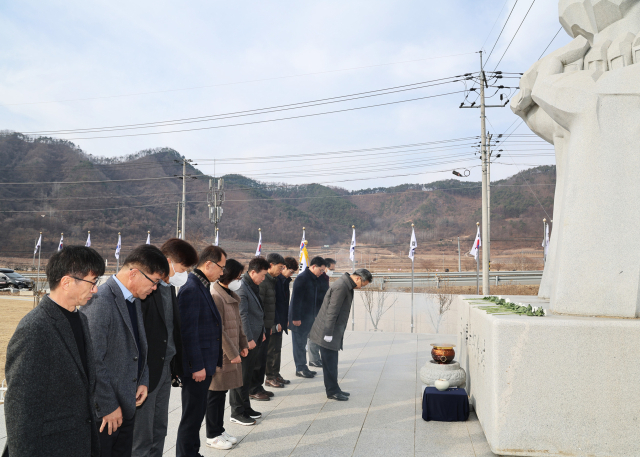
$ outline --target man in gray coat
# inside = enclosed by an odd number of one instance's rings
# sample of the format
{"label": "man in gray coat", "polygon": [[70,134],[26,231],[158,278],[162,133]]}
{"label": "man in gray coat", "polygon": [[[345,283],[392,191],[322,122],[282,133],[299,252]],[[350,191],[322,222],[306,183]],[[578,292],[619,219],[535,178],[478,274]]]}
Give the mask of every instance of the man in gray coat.
{"label": "man in gray coat", "polygon": [[[240,299],[239,308],[243,331],[248,341],[249,352],[247,356],[242,358],[242,372],[243,386],[229,391],[229,400],[231,408],[231,422],[247,426],[255,424],[255,419],[261,418],[261,414],[251,408],[249,389],[250,390],[253,372],[260,352],[260,348],[265,339],[264,316],[263,306],[260,299],[259,286],[264,280],[270,265],[263,257],[256,257],[250,261],[247,272],[242,277],[241,286],[236,292]],[[260,398],[251,397],[260,400],[270,400],[268,395],[260,393]]]}
{"label": "man in gray coat", "polygon": [[338,351],[342,349],[344,333],[346,329],[354,295],[354,289],[359,289],[369,284],[373,279],[371,273],[365,269],[359,269],[352,274],[346,273],[332,284],[326,294],[321,308],[310,332],[310,339],[319,346],[323,364],[323,372],[327,398],[342,401],[347,401],[350,394],[341,390],[338,383]]}
{"label": "man in gray coat", "polygon": [[149,245],[140,245],[127,256],[120,271],[99,288],[96,295],[82,310],[88,320],[96,363],[97,382],[94,413],[101,423],[100,432],[101,456],[106,457],[119,456],[130,457],[132,453],[133,431],[136,408],[144,402],[148,393],[149,375],[147,364],[147,342],[140,302],[156,289],[160,280],[169,275],[169,266],[166,258],[157,247]]}
{"label": "man in gray coat", "polygon": [[68,246],[52,256],[47,265],[46,272],[51,292],[42,298],[39,305],[21,320],[7,347],[6,364],[6,377],[8,385],[4,408],[7,433],[6,453],[13,457],[99,457],[99,444],[98,431],[92,403],[96,382],[94,356],[86,317],[77,312],[76,307],[83,307],[97,290],[96,281],[104,272],[104,259],[90,247]]}

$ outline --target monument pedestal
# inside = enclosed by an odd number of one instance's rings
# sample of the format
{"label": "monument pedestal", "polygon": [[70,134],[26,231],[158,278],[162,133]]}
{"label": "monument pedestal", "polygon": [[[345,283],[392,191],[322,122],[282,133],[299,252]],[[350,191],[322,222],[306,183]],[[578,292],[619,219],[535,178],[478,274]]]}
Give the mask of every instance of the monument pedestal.
{"label": "monument pedestal", "polygon": [[[467,390],[492,451],[500,455],[539,456],[637,456],[640,451],[640,400],[637,383],[640,376],[640,320],[634,319],[557,316],[534,317],[514,315],[490,315],[459,295],[456,304],[461,310],[458,359],[468,373]],[[509,297],[512,301],[547,308],[545,301],[537,297]]]}

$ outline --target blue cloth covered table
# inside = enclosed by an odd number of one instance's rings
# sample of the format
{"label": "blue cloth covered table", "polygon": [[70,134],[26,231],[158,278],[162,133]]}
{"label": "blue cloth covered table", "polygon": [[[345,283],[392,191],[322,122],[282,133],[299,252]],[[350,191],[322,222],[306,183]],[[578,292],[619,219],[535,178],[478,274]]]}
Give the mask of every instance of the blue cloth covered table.
{"label": "blue cloth covered table", "polygon": [[469,403],[466,391],[462,388],[450,388],[445,391],[440,391],[433,387],[426,387],[423,396],[423,407],[422,418],[426,421],[434,420],[451,422],[454,421],[467,421],[469,414]]}

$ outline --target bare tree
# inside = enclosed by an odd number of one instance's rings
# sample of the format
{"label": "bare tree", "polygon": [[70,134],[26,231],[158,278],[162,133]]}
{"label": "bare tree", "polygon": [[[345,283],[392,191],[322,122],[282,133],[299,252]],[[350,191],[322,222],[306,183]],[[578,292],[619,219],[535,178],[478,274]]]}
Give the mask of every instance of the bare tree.
{"label": "bare tree", "polygon": [[363,290],[363,299],[365,308],[369,314],[370,318],[375,330],[378,330],[378,325],[383,315],[397,303],[398,299],[398,294],[391,292],[387,292],[383,290],[379,287],[368,287]]}
{"label": "bare tree", "polygon": [[446,313],[450,311],[454,296],[447,281],[441,288],[435,290],[434,292],[427,295],[427,299],[433,302],[435,306],[428,307],[428,311],[430,320],[436,333],[439,333],[440,326]]}

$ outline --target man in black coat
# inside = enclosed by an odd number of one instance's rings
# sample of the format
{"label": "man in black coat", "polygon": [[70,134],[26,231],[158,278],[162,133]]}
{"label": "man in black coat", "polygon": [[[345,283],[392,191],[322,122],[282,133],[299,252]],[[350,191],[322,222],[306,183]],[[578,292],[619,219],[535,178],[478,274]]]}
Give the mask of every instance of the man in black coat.
{"label": "man in black coat", "polygon": [[263,393],[273,397],[273,392],[268,392],[263,388],[263,383],[271,387],[280,388],[284,387],[284,384],[269,378],[265,381],[266,369],[269,357],[273,358],[274,354],[272,345],[271,338],[282,338],[282,328],[275,323],[276,311],[276,286],[277,278],[285,267],[284,259],[279,253],[270,253],[266,259],[270,266],[264,280],[259,286],[259,293],[264,309],[264,323],[266,339],[260,349],[260,351],[254,372],[250,393],[253,399],[257,393]]}
{"label": "man in black coat", "polygon": [[308,369],[306,357],[306,348],[308,336],[315,319],[318,297],[317,293],[319,278],[324,272],[326,267],[324,259],[318,256],[312,259],[309,267],[299,274],[293,284],[292,296],[289,309],[289,314],[290,328],[292,332],[292,343],[294,360],[296,367],[296,377],[312,378],[317,373]]}
{"label": "man in black coat", "polygon": [[348,400],[349,394],[341,390],[338,383],[338,351],[342,349],[344,333],[347,326],[354,295],[354,289],[359,289],[369,284],[373,279],[371,273],[365,269],[359,269],[352,274],[346,273],[332,284],[324,299],[321,309],[313,325],[310,335],[310,339],[320,346],[320,350],[323,363],[323,372],[327,398],[342,401]]}
{"label": "man in black coat", "polygon": [[169,265],[169,275],[161,281],[159,287],[145,299],[141,301],[141,305],[148,349],[147,363],[149,371],[149,391],[146,401],[137,409],[134,427],[133,457],[162,457],[168,424],[168,411],[171,387],[171,379],[182,377],[182,339],[180,331],[180,317],[175,287],[183,286],[188,278],[187,270],[197,263],[198,257],[196,250],[186,241],[172,237],[162,245],[161,250]]}
{"label": "man in black coat", "polygon": [[267,384],[271,385],[274,382],[285,385],[291,382],[283,378],[280,373],[281,361],[282,339],[282,332],[288,333],[288,318],[290,295],[289,285],[292,280],[291,276],[298,271],[298,263],[294,257],[288,257],[283,259],[285,267],[280,275],[276,279],[275,290],[276,306],[276,310],[274,322],[274,327],[269,344],[266,371]]}
{"label": "man in black coat", "polygon": [[176,441],[176,457],[198,457],[200,445],[200,429],[206,413],[208,391],[212,378],[218,367],[222,367],[223,355],[221,340],[223,324],[219,312],[211,295],[210,287],[222,274],[226,265],[226,252],[218,246],[208,246],[200,254],[197,267],[188,276],[187,283],[179,290],[178,297],[183,347],[183,386],[181,394],[182,406],[182,413]]}
{"label": "man in black coat", "polygon": [[97,425],[92,403],[96,385],[96,372],[87,317],[77,312],[76,307],[84,306],[97,290],[96,281],[104,272],[104,261],[96,251],[89,247],[69,246],[51,256],[45,271],[52,292],[42,298],[39,305],[21,320],[7,347],[6,366],[6,377],[8,384],[4,407],[7,432],[7,452],[12,457],[99,457],[100,447]]}

